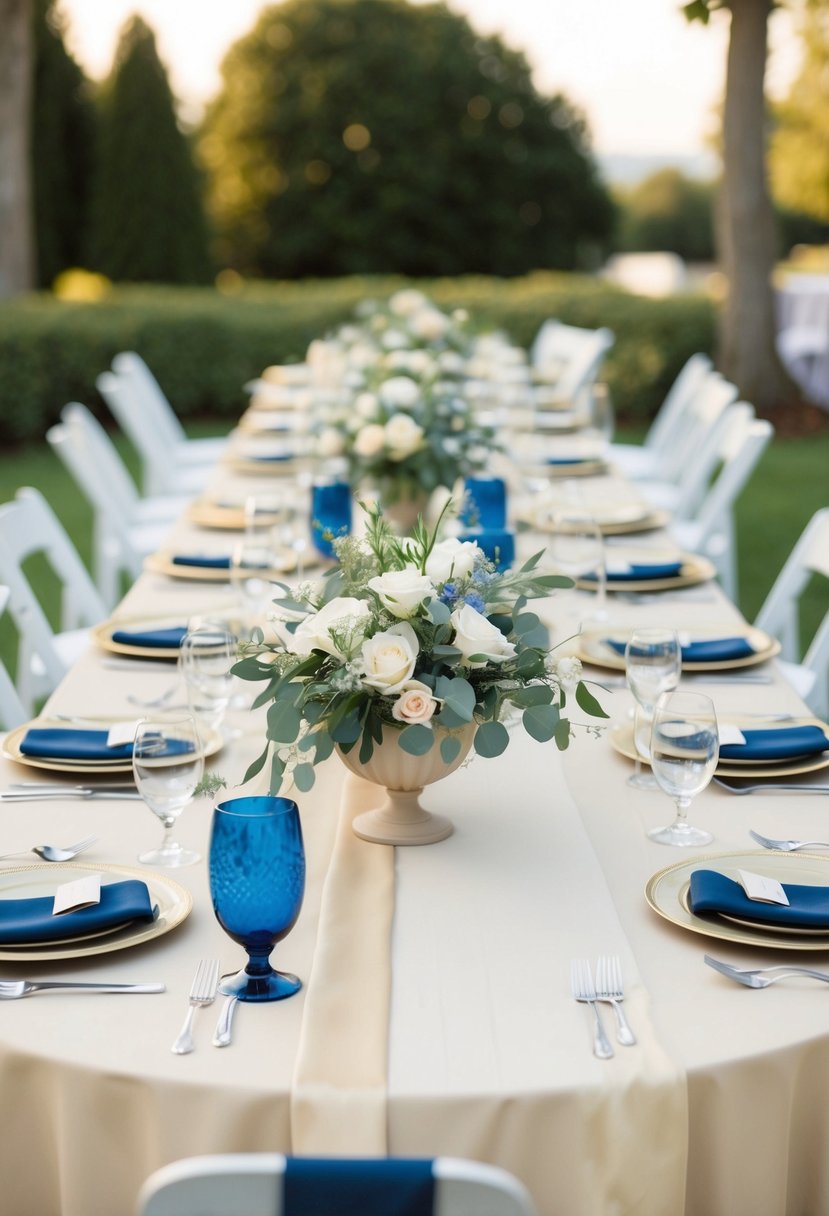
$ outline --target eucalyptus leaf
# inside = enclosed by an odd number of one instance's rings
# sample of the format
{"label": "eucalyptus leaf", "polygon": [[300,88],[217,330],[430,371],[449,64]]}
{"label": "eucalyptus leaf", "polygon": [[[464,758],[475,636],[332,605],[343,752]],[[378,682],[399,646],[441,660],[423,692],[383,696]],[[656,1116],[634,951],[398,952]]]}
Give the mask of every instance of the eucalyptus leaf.
{"label": "eucalyptus leaf", "polygon": [[331,729],[331,735],[336,743],[348,746],[353,745],[359,738],[362,732],[362,726],[356,712],[352,711],[348,714]]}
{"label": "eucalyptus leaf", "polygon": [[502,754],[507,748],[509,741],[509,735],[503,724],[499,722],[487,722],[478,727],[475,735],[474,744],[477,754],[485,758],[493,758]]}
{"label": "eucalyptus leaf", "polygon": [[537,704],[526,708],[522,716],[523,725],[528,734],[539,742],[548,742],[555,734],[560,721],[560,714],[558,708],[549,704]]}
{"label": "eucalyptus leaf", "polygon": [[305,793],[310,791],[315,783],[315,772],[313,766],[309,763],[301,763],[296,766],[293,771],[293,779],[296,786],[299,791]]}
{"label": "eucalyptus leaf", "polygon": [[315,763],[318,764],[329,758],[334,749],[334,741],[328,732],[323,730],[319,730],[313,733],[316,743]]}
{"label": "eucalyptus leaf", "polygon": [[359,754],[359,760],[361,764],[366,764],[371,760],[374,749],[374,742],[370,728],[367,724],[363,731],[362,739]]}
{"label": "eucalyptus leaf", "polygon": [[561,751],[567,750],[570,739],[570,724],[568,720],[562,719],[558,724],[555,731],[555,740],[557,748]]}
{"label": "eucalyptus leaf", "polygon": [[461,677],[450,678],[442,677],[436,682],[436,695],[444,700],[444,710],[448,709],[463,722],[471,722],[476,702],[475,692],[471,684]]}
{"label": "eucalyptus leaf", "polygon": [[271,763],[271,771],[270,778],[269,793],[273,796],[277,795],[281,786],[285,769],[285,762],[279,757],[278,753],[274,753]]}
{"label": "eucalyptus leaf", "polygon": [[540,705],[549,705],[553,700],[553,691],[546,684],[532,684],[507,692],[505,697],[517,707],[526,707]]}
{"label": "eucalyptus leaf", "polygon": [[451,764],[457,757],[461,750],[461,742],[459,738],[453,735],[446,735],[442,740],[440,746],[441,757],[446,764]]}
{"label": "eucalyptus leaf", "polygon": [[400,733],[398,741],[400,747],[409,754],[416,756],[424,755],[433,747],[435,740],[434,731],[422,724],[415,724],[407,727]]}
{"label": "eucalyptus leaf", "polygon": [[451,615],[449,607],[438,599],[432,599],[428,602],[427,609],[429,617],[434,624],[439,625],[448,623]]}
{"label": "eucalyptus leaf", "polygon": [[609,716],[604,710],[596,698],[589,690],[583,682],[579,682],[576,687],[575,695],[577,703],[583,711],[593,716],[607,719]]}
{"label": "eucalyptus leaf", "polygon": [[268,756],[269,747],[266,745],[264,750],[249,766],[244,776],[242,784],[245,784],[259,773],[263,768]]}
{"label": "eucalyptus leaf", "polygon": [[268,738],[276,742],[284,744],[294,743],[299,734],[302,720],[299,712],[293,704],[283,701],[275,701],[268,710],[267,719],[267,728]]}

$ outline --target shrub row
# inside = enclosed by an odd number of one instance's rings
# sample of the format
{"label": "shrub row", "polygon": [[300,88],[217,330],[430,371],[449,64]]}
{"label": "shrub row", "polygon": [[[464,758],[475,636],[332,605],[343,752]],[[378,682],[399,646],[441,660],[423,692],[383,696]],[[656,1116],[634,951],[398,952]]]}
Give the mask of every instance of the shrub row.
{"label": "shrub row", "polygon": [[[41,438],[68,401],[77,400],[103,411],[95,386],[96,377],[120,350],[135,350],[145,358],[181,417],[236,418],[245,406],[244,384],[269,364],[301,359],[310,341],[350,317],[357,303],[367,296],[381,297],[402,286],[402,280],[383,277],[244,285],[232,294],[209,289],[158,287],[118,287],[96,302],[68,302],[43,294],[0,305],[0,438],[4,443]],[[442,307],[465,307],[483,327],[500,326],[519,344],[529,346],[543,321],[550,317],[584,327],[610,326],[617,339],[602,371],[620,416],[643,421],[652,416],[684,361],[695,351],[713,351],[715,318],[712,303],[701,295],[654,300],[631,295],[587,277],[541,272],[523,278],[506,280],[476,277],[417,282]]]}

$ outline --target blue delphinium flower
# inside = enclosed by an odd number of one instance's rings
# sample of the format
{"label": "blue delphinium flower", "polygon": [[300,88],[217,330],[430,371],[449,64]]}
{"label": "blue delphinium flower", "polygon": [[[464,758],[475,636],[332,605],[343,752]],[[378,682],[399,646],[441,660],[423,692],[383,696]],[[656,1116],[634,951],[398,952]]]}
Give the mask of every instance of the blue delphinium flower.
{"label": "blue delphinium flower", "polygon": [[463,598],[463,602],[471,607],[479,613],[484,613],[485,607],[485,603],[482,597],[478,594],[474,592],[468,592]]}
{"label": "blue delphinium flower", "polygon": [[448,606],[452,606],[457,596],[457,586],[451,582],[447,582],[444,586],[439,598],[441,602]]}

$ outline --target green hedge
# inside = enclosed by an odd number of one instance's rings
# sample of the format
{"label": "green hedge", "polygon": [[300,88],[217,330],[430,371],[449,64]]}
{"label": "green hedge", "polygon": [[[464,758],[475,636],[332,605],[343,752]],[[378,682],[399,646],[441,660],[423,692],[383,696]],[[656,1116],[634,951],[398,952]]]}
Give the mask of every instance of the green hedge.
{"label": "green hedge", "polygon": [[[388,278],[348,278],[340,280],[250,284],[231,294],[209,289],[158,287],[118,287],[95,303],[67,302],[42,293],[0,305],[0,440],[7,442],[42,437],[67,402],[77,400],[103,410],[94,384],[119,350],[136,350],[146,359],[181,417],[236,418],[245,406],[244,384],[269,364],[301,359],[310,341],[351,316],[356,303],[367,296],[386,296],[404,281]],[[617,338],[603,371],[620,416],[643,420],[653,415],[683,362],[695,351],[713,351],[715,317],[712,302],[700,295],[649,301],[586,277],[540,272],[523,278],[506,280],[478,277],[417,282],[441,307],[465,307],[484,327],[500,326],[517,342],[528,347],[543,321],[551,316],[582,327],[610,326]]]}

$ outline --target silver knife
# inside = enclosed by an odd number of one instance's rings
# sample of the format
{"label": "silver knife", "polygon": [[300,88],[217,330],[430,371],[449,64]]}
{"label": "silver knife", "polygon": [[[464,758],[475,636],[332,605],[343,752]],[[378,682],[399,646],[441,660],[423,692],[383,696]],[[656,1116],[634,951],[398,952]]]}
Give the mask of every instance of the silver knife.
{"label": "silver knife", "polygon": [[16,802],[70,798],[76,798],[84,800],[106,799],[117,800],[140,800],[141,796],[137,790],[82,787],[69,787],[60,789],[56,788],[32,789],[28,790],[0,791],[0,801],[7,802]]}
{"label": "silver knife", "polygon": [[232,1038],[232,1022],[238,999],[235,995],[230,995],[226,999],[219,1019],[217,1023],[212,1042],[215,1047],[225,1047],[231,1044]]}

